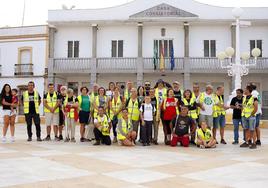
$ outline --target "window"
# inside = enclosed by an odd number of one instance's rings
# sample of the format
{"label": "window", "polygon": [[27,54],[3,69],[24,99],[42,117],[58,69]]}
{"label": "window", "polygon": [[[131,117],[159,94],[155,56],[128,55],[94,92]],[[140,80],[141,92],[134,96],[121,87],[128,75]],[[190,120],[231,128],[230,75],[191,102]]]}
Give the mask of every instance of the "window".
{"label": "window", "polygon": [[18,49],[18,64],[32,64],[32,47],[22,47]]}
{"label": "window", "polygon": [[171,57],[173,45],[173,40],[154,40],[154,56],[158,58],[160,58],[161,54],[161,51],[163,51],[164,58],[165,57]]}
{"label": "window", "polygon": [[79,57],[79,41],[68,41],[68,55],[67,53],[68,58],[74,58]]}
{"label": "window", "polygon": [[204,40],[204,57],[216,57],[216,40]]}
{"label": "window", "polygon": [[[261,51],[261,53],[259,57],[262,57],[262,40],[250,40],[250,52],[255,48],[259,48]],[[251,57],[254,57],[252,55],[251,53]]]}
{"label": "window", "polygon": [[112,40],[112,48],[111,53],[112,57],[123,57],[123,40]]}

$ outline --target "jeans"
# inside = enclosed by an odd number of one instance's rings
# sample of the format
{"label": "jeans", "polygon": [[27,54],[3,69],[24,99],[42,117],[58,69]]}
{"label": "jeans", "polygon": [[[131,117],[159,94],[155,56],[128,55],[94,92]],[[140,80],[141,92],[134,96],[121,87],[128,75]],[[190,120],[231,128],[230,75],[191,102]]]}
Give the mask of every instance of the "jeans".
{"label": "jeans", "polygon": [[219,115],[218,117],[214,118],[213,119],[213,128],[217,129],[217,128],[221,127],[219,128],[224,128],[225,126],[225,115]]}
{"label": "jeans", "polygon": [[260,124],[260,122],[261,114],[259,113],[260,114],[256,114],[256,128],[258,128]]}
{"label": "jeans", "polygon": [[33,113],[35,114],[29,113],[27,114],[25,114],[25,120],[27,124],[27,129],[28,137],[31,138],[32,136],[32,121],[33,119],[36,129],[36,134],[37,138],[40,138],[41,136],[40,118],[39,114]]}
{"label": "jeans", "polygon": [[[243,127],[242,123],[242,119],[233,119],[234,131],[234,141],[238,142],[239,140],[239,122]],[[243,130],[243,140],[245,140],[245,134]]]}
{"label": "jeans", "polygon": [[145,121],[145,125],[141,125],[141,138],[143,143],[147,143],[149,144],[151,140],[152,134],[152,127],[153,121]]}
{"label": "jeans", "polygon": [[242,117],[242,124],[244,129],[249,129],[250,131],[254,131],[256,127],[256,117],[254,116],[252,116],[248,118],[244,117]]}

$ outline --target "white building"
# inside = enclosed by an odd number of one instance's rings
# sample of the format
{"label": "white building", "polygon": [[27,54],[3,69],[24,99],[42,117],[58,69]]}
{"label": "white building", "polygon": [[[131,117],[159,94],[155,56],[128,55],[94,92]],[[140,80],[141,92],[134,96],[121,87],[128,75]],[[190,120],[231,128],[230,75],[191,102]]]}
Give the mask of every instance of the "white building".
{"label": "white building", "polygon": [[[107,87],[109,81],[124,82],[130,79],[139,84],[146,80],[154,82],[160,78],[167,81],[178,80],[187,88],[191,88],[193,83],[199,83],[203,88],[207,82],[216,85],[225,85],[225,97],[229,96],[232,89],[232,78],[227,76],[227,70],[221,69],[220,62],[216,57],[219,52],[230,46],[235,47],[235,28],[233,24],[232,8],[226,8],[207,5],[191,0],[136,0],[129,3],[111,8],[76,10],[49,10],[48,15],[48,23],[54,27],[50,29],[50,46],[49,79],[60,85],[68,85],[77,89],[84,85],[96,82]],[[243,87],[250,82],[256,83],[262,94],[264,108],[268,107],[268,55],[268,8],[244,8],[244,13],[240,19],[252,22],[250,27],[241,28],[241,52],[248,51],[258,46],[262,52],[256,67],[251,68],[249,75],[243,77]],[[153,64],[155,55],[159,57],[162,47],[162,43],[166,62],[165,77],[161,76],[158,63],[156,71]],[[172,46],[174,50],[175,64],[174,70],[170,70],[170,62],[172,51]]]}
{"label": "white building", "polygon": [[[34,81],[38,92],[39,92],[42,97],[44,90],[44,86],[46,83],[47,72],[46,69],[48,61],[48,57],[49,39],[48,33],[49,31],[48,26],[43,25],[41,26],[15,27],[0,28],[0,66],[1,70],[0,83],[1,90],[5,83],[10,84],[12,88],[17,88],[19,91],[19,96],[27,89],[27,85],[29,81]],[[21,105],[19,113],[23,115],[23,109]],[[42,113],[42,105],[40,109]]]}

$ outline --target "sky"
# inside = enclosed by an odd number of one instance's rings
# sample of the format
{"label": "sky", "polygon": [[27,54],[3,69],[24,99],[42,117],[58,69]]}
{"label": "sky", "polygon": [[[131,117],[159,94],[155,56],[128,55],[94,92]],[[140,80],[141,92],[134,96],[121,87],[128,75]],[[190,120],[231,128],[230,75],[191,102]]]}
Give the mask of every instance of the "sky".
{"label": "sky", "polygon": [[[47,16],[47,11],[50,9],[61,9],[63,4],[70,8],[74,4],[76,9],[97,8],[101,8],[114,6],[133,1],[131,0],[25,0],[25,8],[24,25],[37,25],[46,24]],[[22,24],[24,0],[0,0],[0,27],[13,26],[21,26]],[[218,6],[231,7],[268,7],[268,0],[195,0],[202,3]]]}

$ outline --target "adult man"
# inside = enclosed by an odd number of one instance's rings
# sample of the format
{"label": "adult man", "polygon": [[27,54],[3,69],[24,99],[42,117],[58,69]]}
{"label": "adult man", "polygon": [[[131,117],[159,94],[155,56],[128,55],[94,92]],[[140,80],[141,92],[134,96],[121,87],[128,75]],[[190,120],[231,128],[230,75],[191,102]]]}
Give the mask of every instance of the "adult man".
{"label": "adult man", "polygon": [[146,81],[144,85],[145,91],[145,95],[148,96],[149,96],[149,94],[151,87],[151,83],[148,81]]}
{"label": "adult man", "polygon": [[181,99],[182,100],[183,95],[183,91],[184,90],[180,89],[180,84],[181,86],[180,82],[176,81],[173,82],[173,87],[175,99],[176,97],[180,103]]}
{"label": "adult man", "polygon": [[43,99],[45,116],[47,135],[44,141],[50,141],[51,139],[50,135],[51,133],[51,126],[53,126],[55,140],[59,140],[58,134],[59,116],[60,97],[56,91],[55,92],[54,86],[51,82],[48,86],[48,92],[45,94]]}
{"label": "adult man", "polygon": [[65,126],[65,119],[63,111],[64,111],[63,105],[65,100],[65,98],[67,94],[67,86],[61,86],[60,91],[60,102],[61,100],[60,104],[59,109],[60,107],[59,118],[59,140],[63,140],[63,135],[62,135],[64,124]]}
{"label": "adult man", "polygon": [[151,88],[149,92],[149,95],[151,99],[151,104],[155,106],[156,112],[155,114],[154,112],[153,121],[153,134],[152,143],[155,143],[153,144],[158,145],[158,134],[159,126],[160,118],[157,118],[157,113],[158,115],[160,108],[159,110],[158,102],[157,98],[155,96],[155,92],[153,88]]}
{"label": "adult man", "polygon": [[98,114],[96,118],[95,116],[94,123],[94,127],[95,125],[94,132],[94,133],[96,141],[94,144],[95,145],[100,145],[101,143],[101,142],[106,145],[111,145],[110,132],[111,126],[112,128],[111,122],[107,115],[104,112],[104,107],[100,106],[98,110]]}
{"label": "adult man", "polygon": [[128,113],[129,117],[132,122],[133,129],[137,134],[138,136],[139,122],[140,110],[139,110],[141,105],[138,100],[137,95],[137,90],[136,88],[132,88],[131,91],[131,97],[127,100],[126,105],[127,110],[128,108]]}
{"label": "adult man", "polygon": [[131,94],[131,91],[133,87],[133,82],[129,81],[127,82],[127,86],[124,92],[124,100],[126,101],[130,98]]}
{"label": "adult man", "polygon": [[[199,97],[200,93],[200,88],[198,84],[196,83],[194,84],[193,85],[193,96],[197,99]],[[200,111],[201,111],[200,107],[197,107],[197,125],[199,121]]]}
{"label": "adult man", "polygon": [[253,91],[252,90],[252,95],[253,97],[258,99],[258,109],[256,113],[256,134],[257,138],[256,145],[261,145],[260,136],[260,129],[259,124],[260,126],[260,120],[262,113],[262,106],[261,97],[258,91],[257,90],[257,86],[255,84],[251,84]]}
{"label": "adult man", "polygon": [[201,109],[200,113],[199,122],[200,123],[205,121],[208,127],[209,128],[211,129],[213,125],[213,120],[214,104],[215,106],[218,102],[217,98],[216,98],[214,93],[213,95],[213,88],[211,85],[207,85],[206,87],[206,91],[200,94],[197,100],[197,102],[199,105]]}
{"label": "adult man", "polygon": [[228,108],[224,105],[224,87],[222,86],[218,86],[216,92],[216,97],[218,101],[218,102],[214,107],[215,110],[213,116],[213,136],[216,141],[216,135],[218,127],[220,127],[220,130],[221,144],[227,144],[225,140],[224,141],[224,136],[225,118],[226,112],[224,111]]}
{"label": "adult man", "polygon": [[98,96],[99,85],[95,83],[93,86],[93,88],[90,94],[90,101],[92,104],[95,100],[95,97]]}
{"label": "adult man", "polygon": [[34,82],[30,81],[28,84],[28,90],[24,92],[23,91],[22,99],[24,108],[25,120],[27,124],[28,141],[32,141],[32,122],[33,120],[36,128],[36,131],[37,141],[42,141],[41,138],[40,115],[39,117],[39,107],[41,103],[41,98],[39,94],[35,89],[34,91],[35,86]]}
{"label": "adult man", "polygon": [[256,117],[255,115],[258,110],[258,99],[253,97],[252,94],[252,88],[249,84],[245,89],[244,93],[245,95],[243,99],[242,117],[242,121],[243,127],[245,130],[246,138],[246,142],[239,146],[242,147],[248,147],[251,149],[256,149],[256,139],[254,135],[256,126]]}
{"label": "adult man", "polygon": [[[172,135],[171,146],[177,146],[177,143],[180,142],[182,146],[187,147],[189,146],[190,141],[189,136],[193,134],[194,132],[195,123],[192,118],[191,119],[188,115],[188,107],[183,105],[181,107],[181,113],[174,118],[170,124],[170,127],[172,131]],[[190,132],[191,129],[191,134]]]}
{"label": "adult man", "polygon": [[[233,116],[232,116],[234,128],[234,140],[232,144],[239,144],[239,122],[242,126],[242,119],[241,115],[242,111],[243,95],[243,91],[242,89],[238,89],[237,88],[236,93],[237,96],[232,99],[230,104],[230,108],[233,109]],[[244,136],[244,141],[245,139],[245,134]]]}

